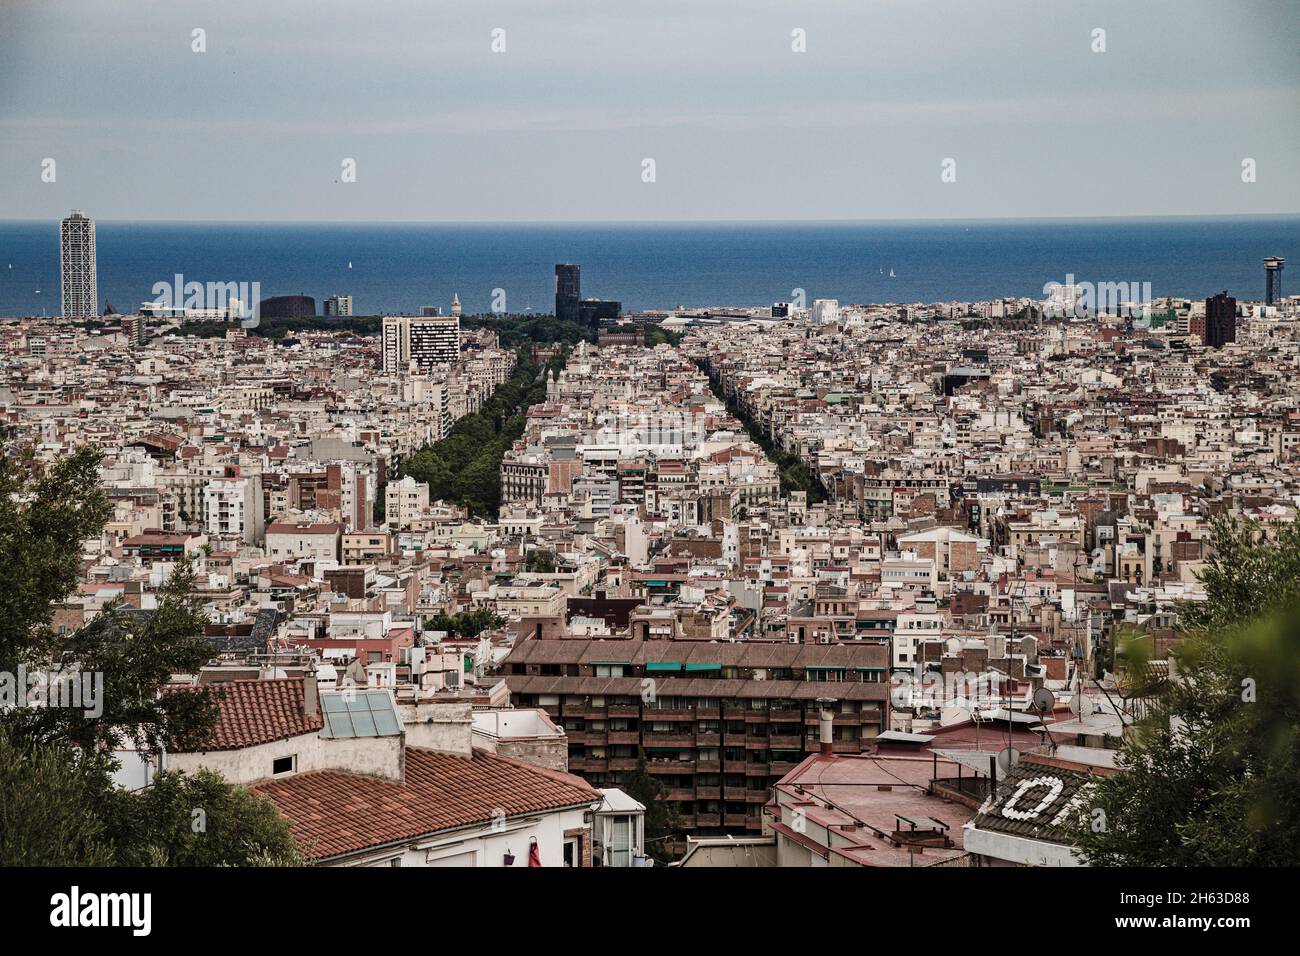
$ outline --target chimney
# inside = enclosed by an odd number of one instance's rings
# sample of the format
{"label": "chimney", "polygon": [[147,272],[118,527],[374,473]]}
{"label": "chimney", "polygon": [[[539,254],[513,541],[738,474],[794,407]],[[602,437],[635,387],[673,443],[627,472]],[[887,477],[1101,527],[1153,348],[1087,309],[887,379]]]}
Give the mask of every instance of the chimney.
{"label": "chimney", "polygon": [[820,708],[819,715],[820,719],[819,754],[826,756],[833,755],[833,719],[834,713],[831,708],[837,701],[832,698],[818,698],[817,702]]}
{"label": "chimney", "polygon": [[314,668],[305,674],[303,679],[304,703],[304,714],[309,718],[314,718],[320,716],[320,705],[318,683]]}

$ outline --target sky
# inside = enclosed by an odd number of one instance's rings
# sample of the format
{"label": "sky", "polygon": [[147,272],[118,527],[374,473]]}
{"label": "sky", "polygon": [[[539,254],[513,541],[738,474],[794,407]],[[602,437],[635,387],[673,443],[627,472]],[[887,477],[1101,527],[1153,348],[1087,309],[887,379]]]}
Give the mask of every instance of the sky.
{"label": "sky", "polygon": [[457,0],[0,0],[0,219],[57,219],[75,206],[102,220],[509,221],[854,220],[1300,214],[1300,21],[1296,0]]}

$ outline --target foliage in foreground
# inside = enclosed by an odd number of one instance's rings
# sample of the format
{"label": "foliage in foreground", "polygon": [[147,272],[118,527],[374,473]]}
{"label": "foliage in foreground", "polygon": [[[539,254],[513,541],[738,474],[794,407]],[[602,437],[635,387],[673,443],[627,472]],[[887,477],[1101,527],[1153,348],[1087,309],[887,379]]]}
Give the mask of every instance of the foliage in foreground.
{"label": "foliage in foreground", "polygon": [[[209,740],[216,726],[217,704],[207,692],[162,691],[174,673],[194,672],[210,654],[201,639],[202,611],[190,598],[194,575],[186,564],[175,568],[151,615],[134,615],[115,603],[69,634],[53,627],[55,609],[70,597],[79,581],[83,543],[100,537],[110,511],[98,480],[99,455],[84,447],[43,469],[8,452],[0,462],[0,677],[13,697],[0,712],[0,865],[244,865],[300,862],[287,825],[270,803],[206,770],[189,776],[164,772],[149,789],[132,793],[114,786],[115,751],[180,749]],[[101,690],[79,706],[50,706],[28,700],[26,680],[19,686],[19,674],[87,675]]]}
{"label": "foliage in foreground", "polygon": [[1126,737],[1119,760],[1124,772],[1099,781],[1087,817],[1079,845],[1089,864],[1132,866],[1276,866],[1300,864],[1300,634],[1300,528],[1284,530],[1275,544],[1259,543],[1258,529],[1219,519],[1213,528],[1214,555],[1202,577],[1208,601],[1183,613],[1187,631],[1175,653],[1176,677],[1164,680],[1146,667],[1147,647],[1138,639],[1125,644],[1126,670],[1140,679],[1136,691],[1154,701],[1154,708]]}

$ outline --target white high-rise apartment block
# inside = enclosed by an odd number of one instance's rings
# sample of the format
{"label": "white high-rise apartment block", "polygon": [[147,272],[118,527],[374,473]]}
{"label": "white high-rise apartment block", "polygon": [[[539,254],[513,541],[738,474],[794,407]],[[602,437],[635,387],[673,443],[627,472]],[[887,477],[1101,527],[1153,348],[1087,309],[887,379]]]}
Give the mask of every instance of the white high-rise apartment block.
{"label": "white high-rise apartment block", "polygon": [[325,310],[324,314],[328,317],[342,317],[353,316],[353,301],[351,295],[333,295],[325,301]]}
{"label": "white high-rise apartment block", "polygon": [[429,508],[430,494],[428,483],[418,482],[409,475],[399,480],[389,482],[385,489],[385,516],[387,526],[392,529],[402,530],[410,528],[418,528],[422,518]]}
{"label": "white high-rise apartment block", "polygon": [[836,323],[839,319],[839,304],[837,299],[815,299],[813,303],[812,316],[812,322],[816,325]]}
{"label": "white high-rise apartment block", "polygon": [[204,527],[209,535],[216,538],[237,539],[246,544],[258,544],[265,531],[265,513],[260,474],[240,477],[213,478],[204,490]]}
{"label": "white high-rise apartment block", "polygon": [[421,373],[452,365],[457,361],[460,351],[460,325],[458,317],[387,316],[383,319],[382,340],[383,374],[394,374],[409,370],[412,365]]}
{"label": "white high-rise apartment block", "polygon": [[61,220],[60,237],[61,263],[61,315],[66,318],[90,318],[98,316],[95,223],[79,210],[74,209],[69,217]]}

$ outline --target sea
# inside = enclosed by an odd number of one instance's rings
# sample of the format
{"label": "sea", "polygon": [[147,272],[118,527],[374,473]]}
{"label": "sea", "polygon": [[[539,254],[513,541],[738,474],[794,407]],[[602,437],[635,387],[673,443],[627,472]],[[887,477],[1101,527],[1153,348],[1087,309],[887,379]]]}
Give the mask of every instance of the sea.
{"label": "sea", "polygon": [[[312,295],[322,313],[325,297],[351,294],[356,315],[412,313],[427,305],[448,309],[456,294],[466,315],[491,311],[546,313],[553,310],[555,263],[580,263],[582,297],[619,300],[625,311],[711,306],[758,306],[795,299],[834,298],[843,303],[905,303],[983,300],[1009,296],[1043,298],[1050,283],[1149,283],[1152,296],[1205,297],[1224,290],[1242,299],[1263,299],[1265,256],[1284,256],[1300,274],[1300,216],[979,221],[634,223],[616,224],[96,222],[99,303],[128,313],[157,298],[157,283],[257,282],[262,296],[294,294]],[[0,318],[59,314],[59,227],[57,221],[0,221]]]}

